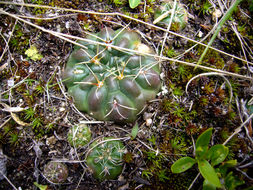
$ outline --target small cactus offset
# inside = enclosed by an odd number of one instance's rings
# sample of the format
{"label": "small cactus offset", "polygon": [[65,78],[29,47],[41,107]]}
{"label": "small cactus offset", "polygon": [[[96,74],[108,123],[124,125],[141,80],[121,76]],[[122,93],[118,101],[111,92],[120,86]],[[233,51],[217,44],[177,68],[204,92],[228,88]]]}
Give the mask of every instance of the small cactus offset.
{"label": "small cactus offset", "polygon": [[111,140],[114,138],[110,137],[106,137],[96,141],[91,145],[90,150],[86,159],[86,162],[89,168],[92,172],[94,177],[100,181],[103,181],[107,179],[114,179],[118,177],[121,174],[123,166],[123,154],[125,153],[125,149],[124,146],[121,141],[117,140]]}
{"label": "small cactus offset", "polygon": [[78,124],[80,125],[76,125],[71,128],[68,133],[68,140],[71,146],[73,146],[77,148],[79,148],[86,145],[91,139],[91,132],[88,126],[84,124]]}
{"label": "small cactus offset", "polygon": [[[173,10],[174,2],[175,1],[168,0],[164,2],[163,2],[155,12],[154,19],[155,19],[153,23],[156,24],[168,26],[170,22]],[[174,31],[179,31],[185,28],[186,25],[188,21],[188,14],[186,10],[183,6],[183,5],[178,2],[176,2],[174,14],[171,24],[171,28],[170,29]]]}
{"label": "small cactus offset", "polygon": [[[115,31],[110,28],[106,28],[95,34],[88,34],[86,40],[94,41],[98,44],[79,41],[77,42],[86,47],[86,48],[75,46],[74,50],[70,56],[63,74],[63,80],[68,89],[69,94],[74,98],[75,104],[79,110],[86,112],[97,120],[106,120],[113,121],[120,123],[134,122],[145,106],[147,101],[154,99],[160,88],[161,84],[159,75],[160,69],[157,61],[154,57],[146,56],[142,53],[152,53],[152,50],[146,45],[142,43],[138,34],[132,31],[125,29],[119,29]],[[102,43],[120,47],[116,49],[109,46],[104,46],[98,43]],[[129,49],[135,52],[129,52],[125,49]]]}
{"label": "small cactus offset", "polygon": [[47,178],[46,179],[53,183],[61,183],[65,182],[68,176],[68,170],[67,166],[63,163],[59,162],[49,161],[44,167],[43,175]]}

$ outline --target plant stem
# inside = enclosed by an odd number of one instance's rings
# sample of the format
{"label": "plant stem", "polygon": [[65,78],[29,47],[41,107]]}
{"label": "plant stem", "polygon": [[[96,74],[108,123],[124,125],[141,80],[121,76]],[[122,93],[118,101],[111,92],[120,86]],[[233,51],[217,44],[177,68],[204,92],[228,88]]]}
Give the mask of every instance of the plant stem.
{"label": "plant stem", "polygon": [[[206,54],[209,48],[212,44],[214,41],[216,37],[219,33],[221,29],[224,24],[231,16],[233,12],[237,6],[242,0],[236,0],[227,11],[219,23],[216,30],[205,49],[197,63],[197,65],[201,64],[202,60],[203,62],[204,57]],[[196,70],[196,67],[195,68]]]}

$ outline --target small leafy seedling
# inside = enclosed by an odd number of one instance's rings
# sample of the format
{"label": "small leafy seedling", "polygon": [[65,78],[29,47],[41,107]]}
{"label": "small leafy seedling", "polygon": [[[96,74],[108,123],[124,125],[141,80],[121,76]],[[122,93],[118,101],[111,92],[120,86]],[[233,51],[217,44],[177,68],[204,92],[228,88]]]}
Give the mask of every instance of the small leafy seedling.
{"label": "small leafy seedling", "polygon": [[43,57],[39,52],[37,48],[35,46],[31,46],[28,50],[25,51],[25,55],[26,54],[28,58],[32,59],[34,61],[41,60]]}
{"label": "small leafy seedling", "polygon": [[221,144],[219,144],[212,146],[209,150],[209,144],[212,134],[212,128],[209,128],[199,136],[196,142],[196,146],[195,157],[196,158],[186,157],[181,158],[174,163],[171,167],[172,172],[175,173],[181,173],[187,170],[197,163],[198,164],[198,168],[201,174],[204,178],[205,179],[204,186],[207,182],[209,183],[215,187],[222,187],[221,183],[217,174],[214,168],[214,166],[218,165],[224,161],[228,154],[228,148]]}

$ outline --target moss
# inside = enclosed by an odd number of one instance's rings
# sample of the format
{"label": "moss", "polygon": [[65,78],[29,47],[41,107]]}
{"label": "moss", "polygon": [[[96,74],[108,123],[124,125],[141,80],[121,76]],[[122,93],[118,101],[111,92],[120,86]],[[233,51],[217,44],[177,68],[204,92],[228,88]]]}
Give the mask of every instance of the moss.
{"label": "moss", "polygon": [[146,190],[151,190],[155,189],[166,190],[168,189],[173,190],[183,190],[188,189],[188,188],[194,179],[197,174],[197,172],[193,169],[192,169],[187,172],[180,174],[174,174],[170,172],[172,171],[165,169],[159,171],[156,176],[150,178],[149,182],[150,180],[151,185],[147,186],[144,185],[144,186],[139,189]]}
{"label": "moss", "polygon": [[115,7],[120,7],[126,5],[128,1],[126,0],[109,0],[113,2],[111,3],[113,3],[117,6]]}
{"label": "moss", "polygon": [[13,149],[13,150],[17,147],[18,147],[20,140],[20,133],[18,129],[17,130],[17,125],[15,121],[13,120],[11,120],[3,126],[0,130],[0,143],[3,144],[9,144]]}
{"label": "moss", "polygon": [[[246,142],[242,139],[241,139],[236,136],[235,136],[230,139],[230,141],[225,145],[228,147],[229,151],[227,158],[227,160],[237,159],[236,158],[236,154],[240,153],[241,154],[249,154],[249,151]],[[229,137],[232,133],[228,127],[223,127],[223,128],[219,133],[219,137],[221,142],[223,142],[229,138]]]}
{"label": "moss", "polygon": [[186,124],[195,118],[196,115],[196,111],[195,110],[189,111],[181,104],[176,102],[171,99],[164,99],[161,104],[161,109],[164,113],[168,114],[168,118],[167,119],[168,123],[172,124],[178,127],[183,128],[188,125]]}
{"label": "moss", "polygon": [[[209,49],[206,55],[203,60],[203,64],[214,68],[221,69],[223,68],[225,64],[225,60],[221,57],[220,53],[214,50]],[[200,57],[205,47],[204,46],[200,46],[197,51],[198,53],[196,54]]]}
{"label": "moss", "polygon": [[78,9],[82,4],[83,2],[84,4],[84,0],[51,0],[51,2],[49,3],[51,6],[55,6],[63,8],[65,8]]}
{"label": "moss", "polygon": [[[40,8],[34,7],[36,8],[33,8],[32,12],[36,15],[40,15],[45,13],[46,9]],[[32,3],[38,5],[44,5],[44,1],[42,0],[32,0]]]}
{"label": "moss", "polygon": [[25,34],[24,31],[23,27],[21,25],[17,24],[16,23],[13,35],[10,41],[10,46],[12,50],[16,52],[24,55],[25,50],[26,50],[29,45],[30,36]]}

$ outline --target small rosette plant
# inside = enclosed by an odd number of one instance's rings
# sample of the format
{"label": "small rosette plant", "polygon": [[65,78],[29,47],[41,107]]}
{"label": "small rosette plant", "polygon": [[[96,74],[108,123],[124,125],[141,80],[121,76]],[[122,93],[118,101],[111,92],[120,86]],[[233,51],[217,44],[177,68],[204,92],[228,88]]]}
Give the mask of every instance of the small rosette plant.
{"label": "small rosette plant", "polygon": [[174,163],[171,167],[172,172],[175,173],[181,173],[191,168],[194,164],[198,164],[198,167],[199,171],[204,178],[205,179],[204,183],[204,187],[207,187],[207,183],[214,187],[214,190],[217,186],[219,188],[223,187],[218,176],[215,170],[214,166],[216,166],[224,161],[228,154],[228,148],[221,144],[219,144],[212,146],[209,150],[209,143],[211,139],[212,133],[212,128],[209,128],[199,136],[196,142],[196,146],[195,157],[196,158],[186,157],[181,158]]}
{"label": "small rosette plant", "polygon": [[125,148],[122,142],[118,140],[115,140],[111,137],[107,137],[98,140],[92,143],[86,159],[86,161],[87,165],[93,174],[94,177],[100,181],[103,181],[107,179],[112,180],[110,179],[115,179],[121,174],[123,167],[123,156],[125,152]]}
{"label": "small rosette plant", "polygon": [[97,33],[88,35],[85,41],[77,41],[83,47],[75,46],[74,50],[70,56],[63,74],[63,80],[68,89],[68,93],[73,96],[75,104],[79,110],[86,112],[97,120],[107,120],[122,123],[133,122],[137,119],[137,115],[143,111],[147,101],[154,99],[160,88],[161,84],[159,75],[160,69],[157,61],[154,57],[143,55],[146,53],[152,53],[152,50],[146,45],[142,43],[138,34],[132,31],[125,29],[119,29],[115,31],[109,28],[106,28]]}
{"label": "small rosette plant", "polygon": [[[183,5],[178,2],[176,2],[174,11],[174,15],[172,15],[174,6],[174,1],[167,1],[163,3],[162,3],[155,12],[154,19],[155,19],[153,23],[156,24],[167,26],[168,26],[171,21],[171,27],[170,29],[174,31],[179,31],[183,29],[184,29],[187,24],[188,20],[188,14],[186,10],[183,6]],[[171,20],[172,18],[172,22]]]}
{"label": "small rosette plant", "polygon": [[78,124],[80,125],[76,125],[71,128],[68,133],[68,142],[69,142],[71,146],[73,146],[77,148],[79,148],[86,145],[91,139],[91,132],[88,126],[84,124]]}

